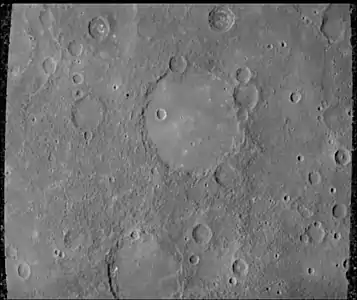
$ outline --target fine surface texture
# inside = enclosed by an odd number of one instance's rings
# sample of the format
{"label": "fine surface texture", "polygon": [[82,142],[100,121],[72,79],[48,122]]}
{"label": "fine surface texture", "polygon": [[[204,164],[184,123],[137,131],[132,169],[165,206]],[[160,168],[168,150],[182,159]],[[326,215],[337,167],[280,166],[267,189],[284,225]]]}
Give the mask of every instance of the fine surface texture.
{"label": "fine surface texture", "polygon": [[9,299],[344,299],[348,295],[349,244],[350,240],[352,155],[352,77],[351,10],[346,4],[13,4],[8,38],[6,116],[4,166],[5,259],[7,295]]}

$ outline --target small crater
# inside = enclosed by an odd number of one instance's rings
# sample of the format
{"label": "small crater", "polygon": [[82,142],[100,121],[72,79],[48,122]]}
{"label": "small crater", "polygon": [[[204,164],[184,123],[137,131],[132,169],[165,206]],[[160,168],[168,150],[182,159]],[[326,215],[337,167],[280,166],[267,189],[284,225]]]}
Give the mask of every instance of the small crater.
{"label": "small crater", "polygon": [[[65,248],[69,249],[73,248],[76,244],[76,241],[79,240],[80,233],[77,230],[71,229],[64,232],[63,239],[63,244]],[[58,257],[60,254],[60,250],[56,248],[54,249],[53,250],[53,255],[54,257]]]}
{"label": "small crater", "polygon": [[165,109],[160,108],[156,110],[155,117],[158,121],[164,121],[167,117],[167,113]]}
{"label": "small crater", "polygon": [[83,74],[78,72],[74,72],[73,74],[72,72],[71,80],[74,85],[80,85],[84,82],[84,78]]}
{"label": "small crater", "polygon": [[114,92],[119,90],[120,86],[119,84],[115,83],[114,82],[111,86],[112,91]]}
{"label": "small crater", "polygon": [[346,108],[346,113],[347,117],[352,119],[352,108],[348,107],[350,108]]}
{"label": "small crater", "polygon": [[298,154],[296,157],[296,158],[299,163],[303,162],[305,158],[304,157],[302,154]]}
{"label": "small crater", "polygon": [[324,239],[326,235],[326,232],[324,228],[320,222],[316,221],[315,221],[307,228],[307,232],[306,232],[309,236],[311,240],[317,244],[321,244]]}
{"label": "small crater", "polygon": [[309,184],[309,185],[314,186],[316,186],[320,184],[322,179],[321,180],[321,175],[319,171],[310,171],[307,176],[307,180]]}
{"label": "small crater", "polygon": [[268,50],[273,50],[274,49],[274,45],[270,43],[269,43],[265,45],[265,48]]}
{"label": "small crater", "polygon": [[235,107],[238,112],[238,114],[243,111],[246,110],[250,112],[254,110],[257,105],[259,101],[259,93],[258,89],[255,84],[249,84],[246,86],[238,86],[234,88],[233,94],[233,98]]}
{"label": "small crater", "polygon": [[342,267],[346,270],[350,269],[349,268],[349,259],[347,258],[345,259],[344,259],[342,263]]}
{"label": "small crater", "polygon": [[342,219],[346,217],[347,215],[347,208],[345,204],[335,204],[332,209],[332,214],[334,218],[338,219]]}
{"label": "small crater", "polygon": [[298,211],[302,217],[307,219],[311,218],[314,214],[314,212],[302,204],[299,204],[297,208]]}
{"label": "small crater", "polygon": [[345,33],[346,29],[346,23],[339,14],[339,13],[334,11],[338,9],[333,8],[331,9],[327,9],[323,16],[322,21],[322,23],[320,27],[320,32],[323,34],[330,44],[338,43],[342,41],[344,38]]}
{"label": "small crater", "polygon": [[334,160],[336,164],[336,165],[344,167],[344,166],[348,165],[351,161],[351,155],[349,150],[345,148],[339,148],[334,154]]}
{"label": "small crater", "polygon": [[310,238],[308,234],[304,233],[305,234],[300,235],[300,240],[304,245],[308,245],[310,242]]}
{"label": "small crater", "polygon": [[286,194],[284,194],[282,198],[283,203],[287,203],[286,204],[290,202],[291,198],[290,195]]}
{"label": "small crater", "polygon": [[73,97],[74,101],[77,101],[81,99],[86,96],[86,93],[82,90],[84,89],[78,88],[77,88],[73,90],[72,93],[72,99]]}
{"label": "small crater", "polygon": [[71,40],[68,44],[67,46],[67,50],[70,55],[74,57],[78,57],[82,54],[83,50],[83,44],[75,40]]}
{"label": "small crater", "polygon": [[130,233],[130,238],[134,241],[136,241],[140,239],[141,235],[139,230],[136,229],[134,230]]}
{"label": "small crater", "polygon": [[334,232],[332,238],[333,236],[334,241],[340,241],[342,237],[342,236],[340,232]]}
{"label": "small crater", "polygon": [[240,186],[240,179],[241,181],[240,175],[229,162],[230,161],[226,160],[220,164],[215,170],[213,176],[214,180],[218,183],[217,184],[224,188],[229,189],[235,189]]}
{"label": "small crater", "polygon": [[235,23],[235,15],[230,8],[226,5],[218,5],[220,6],[216,6],[209,12],[208,17],[208,22],[209,28],[213,31],[220,33],[224,33],[229,31],[233,26]]}
{"label": "small crater", "polygon": [[280,40],[279,45],[281,48],[286,48],[288,45],[286,41],[281,41]]}
{"label": "small crater", "polygon": [[96,17],[95,17],[89,21],[88,26],[88,32],[91,37],[92,38],[97,41],[100,42],[104,41],[106,39],[110,32],[110,27],[108,22],[104,17],[100,16]]}
{"label": "small crater", "polygon": [[302,95],[300,91],[294,91],[296,92],[292,92],[289,97],[289,100],[292,102],[290,103],[296,104],[300,102],[302,98]]}
{"label": "small crater", "polygon": [[16,261],[18,258],[18,249],[14,246],[11,244],[9,244],[5,246],[5,257],[9,259],[14,260]]}
{"label": "small crater", "polygon": [[31,125],[35,125],[36,124],[38,120],[36,115],[32,114],[31,114],[28,119],[29,119],[29,121]]}
{"label": "small crater", "polygon": [[169,67],[172,72],[177,73],[184,73],[187,67],[187,62],[186,58],[182,55],[178,55],[178,56],[172,56],[169,62]]}
{"label": "small crater", "polygon": [[337,191],[337,189],[336,188],[332,186],[331,188],[330,186],[329,192],[331,195],[335,195]]}
{"label": "small crater", "polygon": [[315,269],[313,267],[310,267],[306,268],[306,274],[310,275],[314,275],[315,273]]}
{"label": "small crater", "polygon": [[229,277],[228,281],[229,285],[234,286],[236,286],[238,282],[238,279],[234,276],[230,277]]}
{"label": "small crater", "polygon": [[4,171],[6,185],[11,182],[11,175],[13,171],[13,167],[12,166],[5,162],[5,173]]}
{"label": "small crater", "polygon": [[78,58],[76,58],[72,60],[73,65],[76,67],[82,67],[84,63],[84,61]]}
{"label": "small crater", "polygon": [[307,26],[308,26],[312,25],[312,21],[308,16],[302,15],[301,18],[302,22]]}
{"label": "small crater", "polygon": [[248,84],[252,77],[252,72],[250,68],[246,66],[242,67],[241,67],[236,71],[236,75],[235,77],[238,82],[244,85]]}
{"label": "small crater", "polygon": [[94,135],[92,130],[88,128],[83,128],[82,126],[82,129],[81,134],[83,138],[87,145],[92,141]]}
{"label": "small crater", "polygon": [[211,230],[207,225],[203,224],[196,224],[192,230],[192,237],[195,242],[200,245],[206,245],[211,240],[212,236],[213,235]]}
{"label": "small crater", "polygon": [[287,290],[287,283],[285,282],[286,281],[281,279],[277,281],[269,284],[269,285],[264,288],[264,292],[268,294],[270,297],[271,298],[281,297]]}
{"label": "small crater", "polygon": [[53,257],[56,259],[61,259],[65,258],[65,253],[59,249],[58,248],[54,248],[53,251]]}
{"label": "small crater", "polygon": [[76,128],[89,128],[96,129],[101,123],[104,117],[104,111],[101,103],[94,96],[94,98],[89,95],[75,103],[72,112],[72,121]]}
{"label": "small crater", "polygon": [[[144,10],[138,10],[137,19],[138,19],[137,24],[137,30],[139,37],[148,39],[149,40],[157,36],[158,32],[159,32],[158,25],[153,19],[154,15],[156,17],[159,13],[160,15],[162,10],[158,9],[158,5],[149,5],[151,6]],[[160,18],[160,16],[157,17]]]}
{"label": "small crater", "polygon": [[343,106],[341,102],[339,102],[335,104],[332,104],[324,110],[323,115],[323,121],[327,128],[337,133],[342,134],[346,132],[347,131],[351,130],[351,124],[350,119],[351,117],[346,114],[346,107]]}
{"label": "small crater", "polygon": [[197,265],[199,263],[200,259],[198,255],[194,254],[190,256],[189,259],[189,263],[192,265]]}
{"label": "small crater", "polygon": [[42,70],[46,76],[49,76],[55,73],[57,66],[57,61],[52,57],[46,57],[42,62]]}
{"label": "small crater", "polygon": [[238,278],[241,278],[247,276],[249,268],[249,266],[247,262],[243,259],[241,258],[239,258],[235,260],[232,265],[232,270],[234,274],[238,276]]}
{"label": "small crater", "polygon": [[22,280],[28,280],[30,278],[31,274],[31,268],[29,264],[27,262],[23,261],[24,262],[20,262],[17,266],[17,274],[20,278]]}

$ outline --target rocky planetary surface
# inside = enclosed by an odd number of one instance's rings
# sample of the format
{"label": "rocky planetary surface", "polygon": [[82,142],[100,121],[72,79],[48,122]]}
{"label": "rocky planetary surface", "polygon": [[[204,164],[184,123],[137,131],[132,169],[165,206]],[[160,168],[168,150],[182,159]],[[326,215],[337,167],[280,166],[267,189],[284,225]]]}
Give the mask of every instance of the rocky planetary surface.
{"label": "rocky planetary surface", "polygon": [[64,5],[13,5],[8,58],[5,148],[5,248],[8,298],[157,299],[257,299],[271,298],[341,299],[346,297],[348,283],[351,181],[352,115],[352,62],[350,10],[347,4],[261,5],[228,4],[206,5],[180,4],[143,5],[129,4]]}

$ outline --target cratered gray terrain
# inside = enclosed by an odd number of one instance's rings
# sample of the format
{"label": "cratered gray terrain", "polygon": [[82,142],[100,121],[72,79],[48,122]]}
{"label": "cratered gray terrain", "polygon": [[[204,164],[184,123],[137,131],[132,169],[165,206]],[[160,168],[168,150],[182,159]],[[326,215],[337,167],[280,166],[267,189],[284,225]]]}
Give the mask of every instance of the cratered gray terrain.
{"label": "cratered gray terrain", "polygon": [[8,298],[107,299],[342,299],[347,297],[349,253],[352,141],[352,59],[350,9],[347,4],[76,4],[13,4],[8,54],[5,147],[5,257]]}

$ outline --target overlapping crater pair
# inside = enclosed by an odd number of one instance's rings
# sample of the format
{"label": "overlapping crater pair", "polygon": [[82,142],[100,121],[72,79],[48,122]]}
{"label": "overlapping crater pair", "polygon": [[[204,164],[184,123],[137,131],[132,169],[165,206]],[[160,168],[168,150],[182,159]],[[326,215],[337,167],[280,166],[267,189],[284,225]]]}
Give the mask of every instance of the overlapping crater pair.
{"label": "overlapping crater pair", "polygon": [[206,170],[215,166],[223,156],[231,152],[238,151],[244,134],[239,128],[239,123],[237,117],[237,111],[229,86],[223,81],[216,77],[203,73],[188,74],[184,79],[177,81],[167,78],[160,82],[153,94],[146,113],[146,124],[149,138],[155,145],[162,160],[174,169],[193,170]]}

